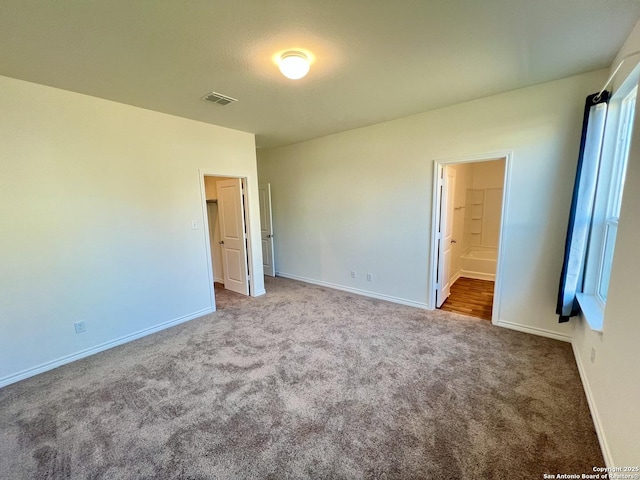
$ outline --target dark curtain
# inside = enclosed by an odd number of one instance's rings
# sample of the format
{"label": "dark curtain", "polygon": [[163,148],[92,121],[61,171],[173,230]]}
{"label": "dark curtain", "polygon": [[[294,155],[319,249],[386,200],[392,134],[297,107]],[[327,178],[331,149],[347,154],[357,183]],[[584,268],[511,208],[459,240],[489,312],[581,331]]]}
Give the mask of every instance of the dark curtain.
{"label": "dark curtain", "polygon": [[594,94],[587,97],[584,112],[582,133],[575,182],[565,245],[564,261],[560,281],[556,312],[560,316],[559,322],[567,322],[571,316],[578,315],[579,307],[576,300],[576,293],[581,291],[582,287],[585,261],[592,218],[605,124],[610,94],[607,90],[599,94]]}

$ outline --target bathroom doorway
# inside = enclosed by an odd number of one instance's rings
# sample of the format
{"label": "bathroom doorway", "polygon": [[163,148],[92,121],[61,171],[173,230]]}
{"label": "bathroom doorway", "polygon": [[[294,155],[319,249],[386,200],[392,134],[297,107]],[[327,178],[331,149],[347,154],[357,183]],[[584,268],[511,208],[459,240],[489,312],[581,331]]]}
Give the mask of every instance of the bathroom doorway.
{"label": "bathroom doorway", "polygon": [[434,197],[430,303],[433,307],[497,322],[499,318],[500,266],[500,248],[503,235],[511,153],[503,153],[436,161],[434,172]]}

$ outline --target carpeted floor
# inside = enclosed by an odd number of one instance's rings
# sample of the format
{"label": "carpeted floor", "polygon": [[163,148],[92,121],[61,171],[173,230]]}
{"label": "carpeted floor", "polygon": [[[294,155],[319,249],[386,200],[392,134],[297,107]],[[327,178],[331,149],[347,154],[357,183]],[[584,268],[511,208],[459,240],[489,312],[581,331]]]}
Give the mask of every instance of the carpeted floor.
{"label": "carpeted floor", "polygon": [[569,344],[495,327],[485,321],[442,311],[428,312],[279,278],[267,280],[267,295],[255,300],[224,291],[218,293],[218,312],[1,389],[0,394],[0,479],[542,479],[544,473],[588,473],[603,461]]}

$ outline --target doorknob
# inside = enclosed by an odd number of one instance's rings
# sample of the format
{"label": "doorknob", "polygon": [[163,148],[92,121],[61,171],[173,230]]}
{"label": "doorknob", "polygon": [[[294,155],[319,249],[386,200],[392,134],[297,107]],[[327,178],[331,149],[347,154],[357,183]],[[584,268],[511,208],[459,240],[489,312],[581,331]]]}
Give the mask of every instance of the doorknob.
{"label": "doorknob", "polygon": [[220,241],[219,243],[220,245],[224,245],[224,241]]}
{"label": "doorknob", "polygon": [[271,234],[269,234],[268,236],[267,234],[267,238],[272,238],[275,236]]}
{"label": "doorknob", "polygon": [[457,240],[453,239],[451,241],[452,244],[456,244],[457,242]]}

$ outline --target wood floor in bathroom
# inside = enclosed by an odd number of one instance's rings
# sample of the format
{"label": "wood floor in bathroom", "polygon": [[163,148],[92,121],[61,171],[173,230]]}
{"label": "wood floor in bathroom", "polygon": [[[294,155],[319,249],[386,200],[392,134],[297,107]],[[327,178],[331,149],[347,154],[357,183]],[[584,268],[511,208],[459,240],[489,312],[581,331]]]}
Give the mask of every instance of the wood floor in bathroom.
{"label": "wood floor in bathroom", "polygon": [[494,286],[494,281],[480,280],[461,277],[451,286],[451,291],[450,295],[440,308],[443,310],[450,311],[491,321]]}

